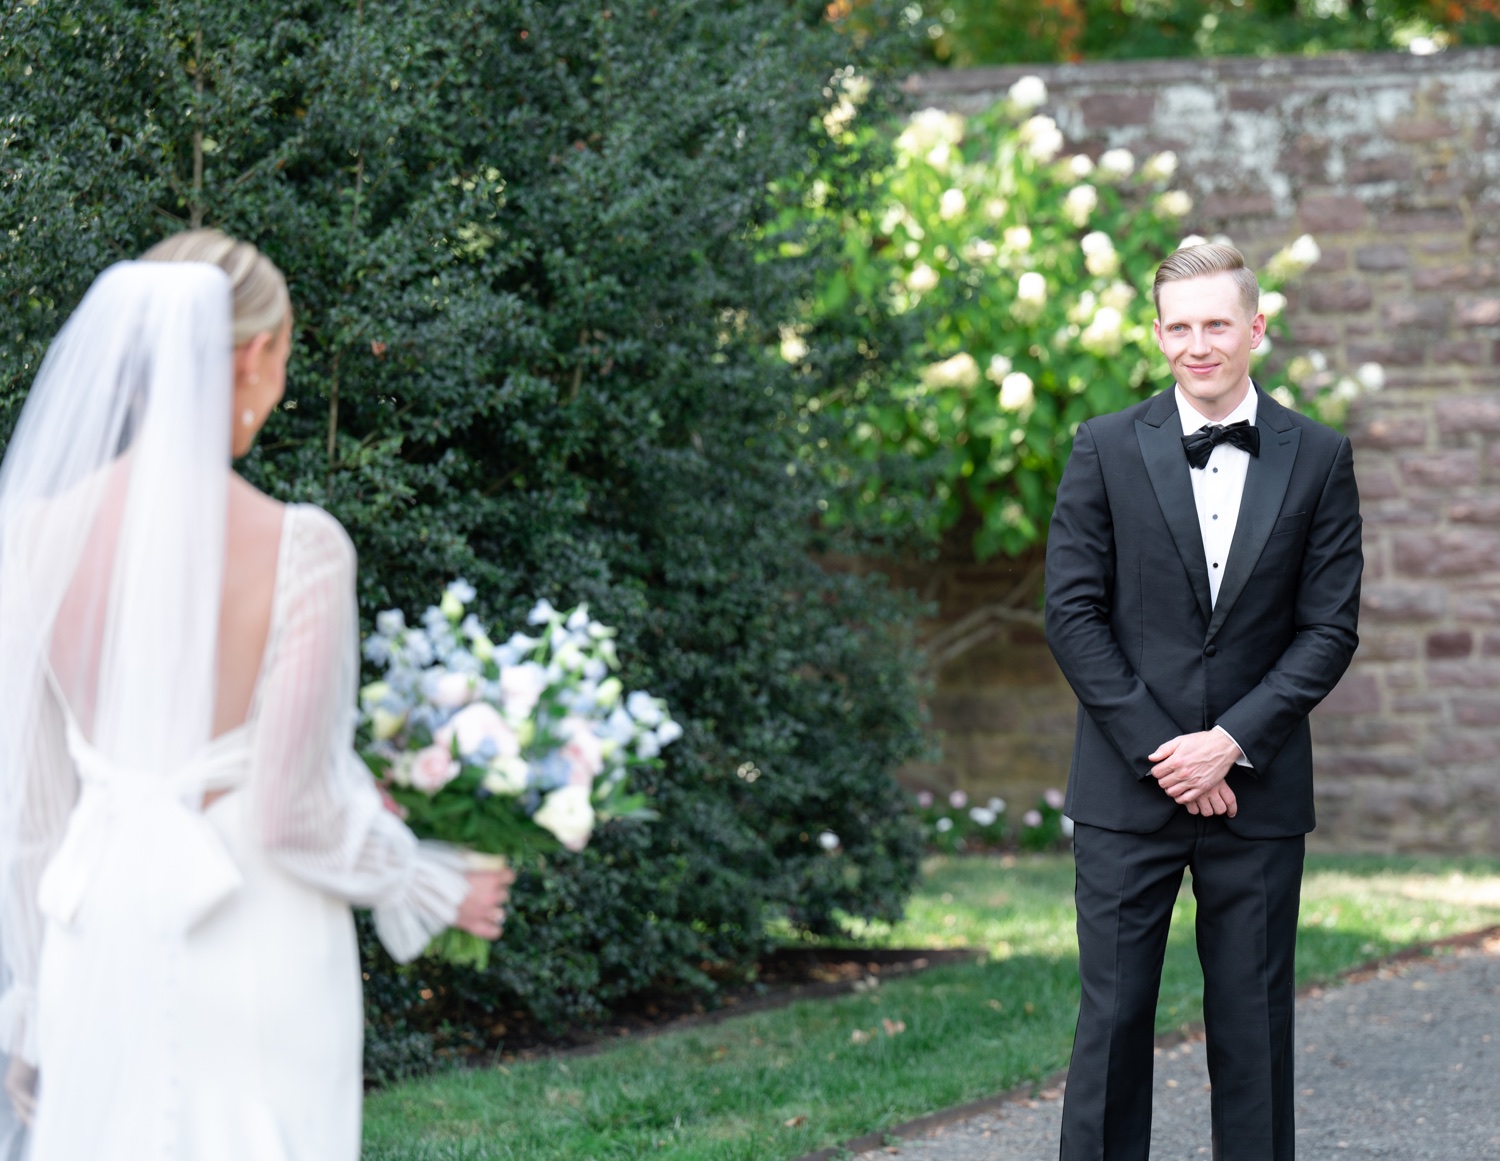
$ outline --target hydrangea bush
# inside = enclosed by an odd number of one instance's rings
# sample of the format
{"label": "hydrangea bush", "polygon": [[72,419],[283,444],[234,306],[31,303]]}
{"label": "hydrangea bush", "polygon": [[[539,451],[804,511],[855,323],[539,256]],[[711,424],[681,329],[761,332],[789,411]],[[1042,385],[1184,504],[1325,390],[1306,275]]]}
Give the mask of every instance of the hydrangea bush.
{"label": "hydrangea bush", "polygon": [[[836,417],[842,445],[819,460],[830,488],[827,519],[896,527],[919,511],[930,541],[971,516],[977,525],[973,546],[978,557],[1021,553],[1043,537],[1075,429],[1086,418],[1119,409],[1162,387],[1167,369],[1153,338],[1150,286],[1157,264],[1177,246],[1205,240],[1185,230],[1194,200],[1174,184],[1178,159],[1169,151],[1141,158],[1117,147],[1096,158],[1069,152],[1057,123],[1036,111],[1046,102],[1045,84],[1026,76],[994,108],[973,117],[931,108],[912,113],[895,138],[895,159],[879,184],[882,199],[867,216],[845,215],[846,261],[826,282],[809,326],[782,339],[782,356],[792,362],[815,358],[821,319],[854,310],[921,321],[920,359],[903,390],[886,397],[863,397],[856,390],[808,400],[807,409]],[[1257,360],[1257,379],[1284,401],[1337,419],[1359,382],[1308,371],[1295,383]],[[1279,334],[1283,287],[1319,259],[1317,242],[1306,235],[1286,247],[1260,272],[1270,330]],[[867,128],[848,120],[829,130],[851,140]],[[906,494],[913,487],[931,489],[926,508]]]}

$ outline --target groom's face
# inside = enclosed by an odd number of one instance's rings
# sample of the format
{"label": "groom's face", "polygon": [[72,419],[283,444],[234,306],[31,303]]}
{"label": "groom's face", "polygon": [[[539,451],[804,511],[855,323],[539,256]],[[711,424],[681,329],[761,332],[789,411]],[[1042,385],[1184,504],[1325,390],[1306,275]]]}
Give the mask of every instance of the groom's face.
{"label": "groom's face", "polygon": [[1155,336],[1177,383],[1200,412],[1212,421],[1228,415],[1244,397],[1250,382],[1248,373],[1251,351],[1260,345],[1265,331],[1265,316],[1248,310],[1235,280],[1228,272],[1165,283],[1159,289],[1159,316],[1155,324]]}

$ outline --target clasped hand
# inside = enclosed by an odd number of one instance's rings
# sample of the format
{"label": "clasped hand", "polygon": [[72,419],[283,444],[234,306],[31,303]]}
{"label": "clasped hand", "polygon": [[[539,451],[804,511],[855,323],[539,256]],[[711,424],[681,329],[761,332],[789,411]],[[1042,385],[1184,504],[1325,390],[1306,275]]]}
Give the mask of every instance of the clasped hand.
{"label": "clasped hand", "polygon": [[508,867],[497,871],[471,871],[466,874],[471,889],[459,908],[454,927],[487,940],[499,939],[505,915],[503,904],[508,900],[509,887],[515,880],[515,872]]}
{"label": "clasped hand", "polygon": [[1222,730],[1212,730],[1177,736],[1164,743],[1147,757],[1153,764],[1151,773],[1161,787],[1173,800],[1193,814],[1234,817],[1237,812],[1237,801],[1232,790],[1224,780],[1242,753],[1234,741]]}

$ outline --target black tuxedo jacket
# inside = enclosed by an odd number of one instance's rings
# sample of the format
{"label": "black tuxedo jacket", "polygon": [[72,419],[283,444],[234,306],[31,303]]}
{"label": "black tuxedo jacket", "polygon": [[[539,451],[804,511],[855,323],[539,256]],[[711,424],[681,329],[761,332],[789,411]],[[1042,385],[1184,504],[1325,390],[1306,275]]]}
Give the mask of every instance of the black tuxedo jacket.
{"label": "black tuxedo jacket", "polygon": [[1116,831],[1149,833],[1165,825],[1177,807],[1150,775],[1148,755],[1169,738],[1221,725],[1238,742],[1254,768],[1235,767],[1227,779],[1238,800],[1238,814],[1226,824],[1243,837],[1282,837],[1306,833],[1315,826],[1309,713],[1340,679],[1354,654],[1362,568],[1361,525],[1349,440],[1259,393],[1260,455],[1250,460],[1238,520],[1217,603],[1211,607],[1208,571],[1173,389],[1080,426],[1060,485],[1046,555],[1046,628],[1049,645],[1081,703],[1065,812],[1076,821]]}

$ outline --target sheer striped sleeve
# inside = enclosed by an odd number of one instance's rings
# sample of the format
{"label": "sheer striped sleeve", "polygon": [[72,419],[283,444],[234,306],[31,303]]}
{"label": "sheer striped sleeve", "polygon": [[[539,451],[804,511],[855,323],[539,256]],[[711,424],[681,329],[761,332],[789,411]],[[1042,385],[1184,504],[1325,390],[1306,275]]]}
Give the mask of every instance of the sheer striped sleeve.
{"label": "sheer striped sleeve", "polygon": [[393,957],[402,962],[416,957],[431,937],[451,924],[468,889],[458,853],[436,844],[419,843],[401,821],[385,810],[371,776],[352,748],[359,667],[354,548],[338,522],[319,509],[300,505],[287,509],[287,538],[265,670],[257,696],[250,789],[259,839],[272,857],[297,877],[357,905],[374,908],[377,931]]}
{"label": "sheer striped sleeve", "polygon": [[0,932],[0,949],[3,953],[6,986],[0,996],[0,1054],[18,1056],[34,1066],[37,1062],[35,1007],[43,921],[37,902],[37,890],[42,874],[60,842],[79,790],[77,776],[67,751],[62,710],[49,683],[39,680],[29,746],[30,758],[26,765],[27,786],[22,799],[13,849],[5,853],[3,928]]}

